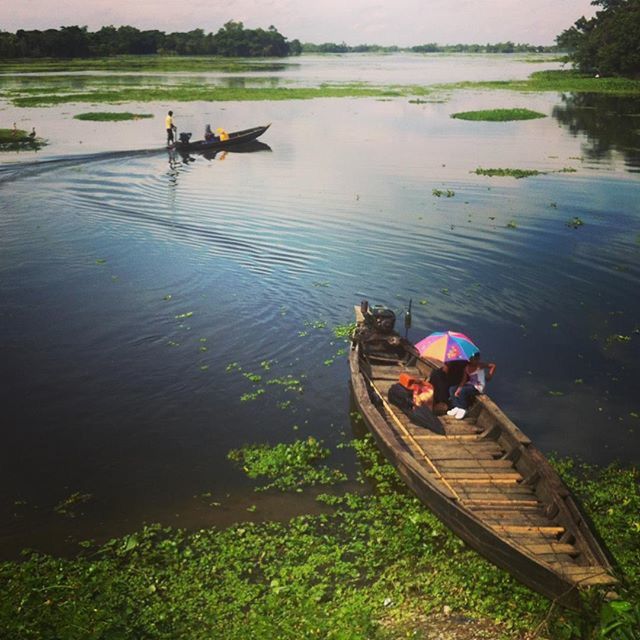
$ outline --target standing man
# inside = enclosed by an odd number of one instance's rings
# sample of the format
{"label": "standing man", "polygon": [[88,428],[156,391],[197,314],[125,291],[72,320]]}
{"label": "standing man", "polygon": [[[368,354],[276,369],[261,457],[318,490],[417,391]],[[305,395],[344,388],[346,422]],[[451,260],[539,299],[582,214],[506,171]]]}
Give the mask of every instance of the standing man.
{"label": "standing man", "polygon": [[165,123],[167,135],[167,146],[173,145],[174,141],[174,131],[177,129],[173,121],[173,113],[170,109],[165,119]]}

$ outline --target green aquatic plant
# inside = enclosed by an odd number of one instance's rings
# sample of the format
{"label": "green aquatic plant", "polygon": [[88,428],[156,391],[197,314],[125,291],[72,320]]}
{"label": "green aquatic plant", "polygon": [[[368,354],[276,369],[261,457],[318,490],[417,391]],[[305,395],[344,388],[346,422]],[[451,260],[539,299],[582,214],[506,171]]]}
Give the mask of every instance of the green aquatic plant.
{"label": "green aquatic plant", "polygon": [[[324,84],[314,87],[293,87],[289,86],[273,87],[258,86],[252,87],[222,86],[212,83],[194,83],[190,80],[179,80],[174,83],[160,86],[142,77],[137,85],[116,87],[107,85],[102,82],[97,85],[95,78],[88,78],[83,86],[73,90],[67,84],[53,89],[49,86],[38,88],[5,91],[6,98],[16,107],[46,107],[64,104],[84,103],[99,104],[119,104],[131,102],[169,102],[212,101],[220,102],[233,101],[259,101],[306,100],[328,98],[400,97],[410,95],[426,95],[431,92],[429,88],[414,85],[406,86],[379,86],[362,83],[342,84]],[[64,77],[57,77],[58,82],[65,82]]]}
{"label": "green aquatic plant", "polygon": [[62,515],[73,518],[77,515],[75,510],[78,506],[87,502],[92,498],[92,494],[75,492],[57,504],[54,508],[55,512]]}
{"label": "green aquatic plant", "polygon": [[355,330],[356,326],[356,322],[339,325],[334,326],[333,331],[333,335],[338,339],[342,339],[349,340],[353,334]]}
{"label": "green aquatic plant", "polygon": [[228,455],[229,459],[239,464],[251,479],[263,477],[271,481],[255,489],[259,491],[275,488],[285,491],[290,490],[301,491],[303,486],[327,485],[346,480],[346,476],[342,471],[324,466],[318,466],[318,462],[328,457],[330,450],[322,446],[322,442],[310,436],[305,440],[297,440],[290,444],[280,444],[273,446],[262,444],[249,445],[230,451]]}
{"label": "green aquatic plant", "polygon": [[496,176],[501,177],[512,177],[518,179],[539,175],[542,173],[537,170],[529,170],[506,168],[490,168],[492,169],[477,168],[474,173],[481,175],[492,177]]}
{"label": "green aquatic plant", "polygon": [[477,82],[469,81],[455,83],[435,85],[430,88],[437,90],[472,89],[501,90],[508,90],[520,92],[553,92],[594,93],[614,95],[640,95],[640,80],[620,77],[597,78],[592,75],[583,74],[572,70],[548,70],[534,72],[526,79],[498,81],[481,81]]}
{"label": "green aquatic plant", "polygon": [[240,402],[248,402],[253,401],[257,399],[266,392],[264,388],[259,388],[254,391],[242,394],[240,398]]}
{"label": "green aquatic plant", "polygon": [[[189,532],[153,525],[100,545],[83,540],[78,557],[62,558],[31,552],[16,562],[0,562],[0,635],[25,640],[53,637],[69,640],[97,640],[101,638],[144,638],[150,640],[182,638],[266,639],[339,638],[354,640],[387,640],[423,636],[437,627],[444,606],[451,612],[441,633],[464,629],[464,619],[486,623],[486,635],[471,632],[463,637],[515,640],[534,636],[540,639],[628,640],[634,636],[615,635],[611,622],[633,622],[640,598],[640,478],[637,467],[588,467],[569,460],[552,461],[564,479],[578,496],[625,574],[625,588],[620,594],[625,604],[611,617],[593,598],[582,612],[564,611],[520,584],[469,549],[408,491],[393,468],[381,457],[370,436],[350,442],[358,456],[361,485],[354,491],[320,495],[320,510],[282,521],[240,522],[226,528],[211,528]],[[204,493],[199,499],[208,505],[223,506]],[[618,625],[620,633],[630,628]]]}
{"label": "green aquatic plant", "polygon": [[316,320],[314,321],[306,321],[304,322],[304,326],[310,327],[314,329],[318,330],[326,328],[328,322],[320,320]]}
{"label": "green aquatic plant", "polygon": [[453,190],[447,189],[446,191],[438,189],[432,189],[432,194],[437,197],[442,197],[443,195],[448,198],[455,196],[455,192]]}
{"label": "green aquatic plant", "polygon": [[74,119],[86,121],[97,121],[101,122],[135,120],[147,118],[154,118],[153,114],[144,114],[125,112],[87,112],[75,115]]}
{"label": "green aquatic plant", "polygon": [[475,121],[482,121],[499,122],[536,119],[546,117],[545,114],[527,109],[521,108],[511,108],[507,109],[496,109],[461,112],[451,114],[451,118]]}
{"label": "green aquatic plant", "polygon": [[304,390],[302,381],[304,376],[297,378],[290,374],[270,379],[266,381],[266,385],[277,385],[283,387],[287,391],[293,391],[299,393],[303,393]]}
{"label": "green aquatic plant", "polygon": [[261,375],[248,372],[243,372],[243,376],[249,380],[254,383],[259,383],[263,380]]}

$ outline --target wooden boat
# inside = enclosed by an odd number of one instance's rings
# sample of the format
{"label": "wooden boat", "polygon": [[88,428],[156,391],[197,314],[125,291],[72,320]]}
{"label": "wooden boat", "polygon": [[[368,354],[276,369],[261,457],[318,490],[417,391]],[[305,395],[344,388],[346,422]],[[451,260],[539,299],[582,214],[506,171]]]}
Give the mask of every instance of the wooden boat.
{"label": "wooden boat", "polygon": [[262,126],[259,126],[244,130],[229,133],[227,140],[221,140],[217,138],[211,141],[202,140],[192,141],[189,140],[191,134],[182,133],[179,140],[175,144],[175,148],[179,151],[199,151],[223,149],[229,147],[249,142],[255,140],[263,134],[270,126],[270,124]]}
{"label": "wooden boat", "polygon": [[442,363],[418,357],[416,349],[394,330],[375,326],[375,319],[365,303],[356,308],[356,329],[352,338],[349,360],[354,400],[378,446],[416,496],[447,526],[473,549],[532,589],[567,607],[579,608],[579,590],[584,587],[613,585],[617,583],[610,556],[574,497],[544,456],[487,395],[478,395],[463,421],[446,415],[433,418],[432,429],[419,426],[406,414],[388,401],[387,392],[403,372],[426,380]]}

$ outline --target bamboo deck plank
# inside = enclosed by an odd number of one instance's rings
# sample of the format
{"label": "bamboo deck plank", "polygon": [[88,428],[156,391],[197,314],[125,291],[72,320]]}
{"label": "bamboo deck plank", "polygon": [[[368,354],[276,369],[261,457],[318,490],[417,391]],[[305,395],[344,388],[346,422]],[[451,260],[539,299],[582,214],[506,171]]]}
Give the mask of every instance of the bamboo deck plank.
{"label": "bamboo deck plank", "polygon": [[508,470],[513,469],[512,461],[489,458],[485,459],[478,459],[475,463],[471,463],[466,459],[451,459],[442,461],[441,466],[443,469],[452,470],[464,470],[468,471],[473,470],[491,471],[504,469]]}
{"label": "bamboo deck plank", "polygon": [[547,526],[553,523],[541,514],[536,512],[524,513],[514,511],[505,513],[500,511],[498,516],[493,512],[478,514],[478,517],[488,524],[493,525],[493,524],[507,526],[515,525],[524,526]]}
{"label": "bamboo deck plank", "polygon": [[500,532],[516,534],[526,534],[524,535],[543,533],[543,534],[560,535],[565,532],[565,528],[557,525],[549,526],[510,525],[492,524],[493,529]]}
{"label": "bamboo deck plank", "polygon": [[579,555],[580,551],[575,546],[563,543],[555,542],[548,542],[544,543],[525,544],[526,549],[532,553],[541,555],[554,554],[564,554],[570,556]]}
{"label": "bamboo deck plank", "polygon": [[503,455],[502,449],[497,445],[493,443],[479,442],[464,442],[449,440],[425,441],[425,448],[433,459],[443,460],[464,459],[470,460],[495,459]]}
{"label": "bamboo deck plank", "polygon": [[451,479],[455,479],[459,481],[480,482],[520,482],[524,479],[518,472],[507,470],[501,472],[501,470],[490,472],[480,469],[467,469],[463,470],[452,470],[447,472],[447,477]]}

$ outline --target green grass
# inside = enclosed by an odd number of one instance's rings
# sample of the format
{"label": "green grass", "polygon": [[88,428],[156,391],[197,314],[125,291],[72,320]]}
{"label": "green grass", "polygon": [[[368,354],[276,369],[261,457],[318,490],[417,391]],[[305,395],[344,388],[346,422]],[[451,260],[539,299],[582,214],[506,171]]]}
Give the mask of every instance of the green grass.
{"label": "green grass", "polygon": [[498,109],[471,111],[455,113],[451,115],[452,118],[475,121],[483,121],[500,122],[520,120],[527,120],[547,117],[541,113],[522,108],[514,108],[512,109]]}
{"label": "green grass", "polygon": [[154,118],[153,114],[141,114],[126,112],[86,112],[74,116],[75,119],[86,121],[117,121],[136,120],[146,118]]}

